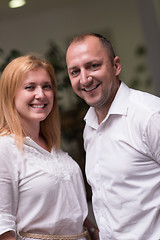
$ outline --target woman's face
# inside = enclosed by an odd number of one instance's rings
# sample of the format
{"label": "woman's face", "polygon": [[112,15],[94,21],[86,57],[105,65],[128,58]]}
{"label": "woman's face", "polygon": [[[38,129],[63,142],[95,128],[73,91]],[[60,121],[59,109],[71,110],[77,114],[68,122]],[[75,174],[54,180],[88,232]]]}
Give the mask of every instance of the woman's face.
{"label": "woman's face", "polygon": [[32,125],[38,124],[42,121],[48,116],[52,109],[53,105],[54,96],[53,92],[53,88],[50,76],[46,70],[42,68],[37,68],[39,69],[29,71],[24,75],[21,83],[16,92],[15,97],[15,106],[21,118],[23,124],[27,126],[31,124],[34,124]]}

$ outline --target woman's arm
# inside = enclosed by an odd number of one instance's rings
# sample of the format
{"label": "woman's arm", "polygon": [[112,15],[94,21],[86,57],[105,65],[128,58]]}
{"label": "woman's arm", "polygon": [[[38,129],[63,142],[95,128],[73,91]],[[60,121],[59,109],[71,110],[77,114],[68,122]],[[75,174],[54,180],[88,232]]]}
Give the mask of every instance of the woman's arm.
{"label": "woman's arm", "polygon": [[11,232],[7,232],[1,235],[0,236],[0,240],[16,240],[12,233]]}
{"label": "woman's arm", "polygon": [[[5,138],[1,136],[0,141],[0,193],[1,191],[0,198],[0,240],[13,239],[15,240],[14,235],[14,231],[16,231],[16,215],[18,200],[18,171],[16,167],[16,161],[15,154],[13,157],[12,147],[9,141],[5,141]],[[3,139],[4,138],[4,142],[2,141]]]}

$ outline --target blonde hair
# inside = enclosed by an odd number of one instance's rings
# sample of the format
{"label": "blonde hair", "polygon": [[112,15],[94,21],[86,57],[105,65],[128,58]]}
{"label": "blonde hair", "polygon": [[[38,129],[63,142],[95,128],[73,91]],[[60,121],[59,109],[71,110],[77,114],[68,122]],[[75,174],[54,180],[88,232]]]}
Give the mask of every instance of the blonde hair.
{"label": "blonde hair", "polygon": [[16,109],[14,100],[16,91],[21,82],[23,77],[25,73],[32,70],[36,70],[38,68],[42,68],[46,70],[50,76],[53,87],[53,92],[54,98],[53,103],[53,107],[47,118],[40,123],[40,133],[44,138],[50,151],[53,146],[58,149],[60,145],[60,124],[58,104],[57,93],[57,84],[56,79],[52,65],[45,60],[34,55],[27,55],[23,56],[17,58],[13,60],[7,65],[2,74],[0,82],[0,134],[3,135],[14,134],[16,143],[19,147],[23,147],[23,140],[25,136],[24,130],[20,120],[20,117]]}

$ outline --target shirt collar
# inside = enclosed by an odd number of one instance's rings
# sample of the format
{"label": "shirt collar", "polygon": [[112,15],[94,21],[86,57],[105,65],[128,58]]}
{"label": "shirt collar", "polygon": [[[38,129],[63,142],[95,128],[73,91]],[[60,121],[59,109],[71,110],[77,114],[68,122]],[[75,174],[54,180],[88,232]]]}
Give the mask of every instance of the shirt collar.
{"label": "shirt collar", "polygon": [[[107,120],[109,115],[114,114],[123,115],[127,115],[128,105],[128,101],[130,94],[130,89],[125,83],[121,82],[120,86],[112,103],[108,112],[108,113],[103,121],[103,122]],[[98,120],[97,116],[95,112],[94,107],[90,107],[87,113],[84,118],[85,122],[94,128],[97,128]]]}
{"label": "shirt collar", "polygon": [[123,115],[127,115],[128,105],[128,101],[130,94],[130,90],[126,84],[124,83],[122,81],[118,90],[112,103],[108,112],[108,115],[113,114]]}

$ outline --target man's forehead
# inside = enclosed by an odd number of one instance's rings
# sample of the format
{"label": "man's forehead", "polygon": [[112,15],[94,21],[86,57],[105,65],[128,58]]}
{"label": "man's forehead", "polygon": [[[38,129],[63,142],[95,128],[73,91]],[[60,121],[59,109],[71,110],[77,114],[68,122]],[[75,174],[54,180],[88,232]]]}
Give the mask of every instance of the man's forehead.
{"label": "man's forehead", "polygon": [[80,45],[86,45],[84,44],[88,45],[89,44],[90,45],[92,43],[96,44],[100,44],[100,40],[96,37],[94,36],[86,36],[85,38],[80,40],[74,41],[70,44],[69,48],[76,47]]}
{"label": "man's forehead", "polygon": [[[101,50],[101,55],[103,51],[104,53],[104,50],[102,46],[98,41],[98,38],[97,40],[94,36],[94,39],[97,41],[92,40],[94,41],[89,41],[89,39],[83,40],[85,41],[75,42],[75,43],[73,42],[69,47],[66,54],[66,58],[67,60],[71,58],[77,58],[81,56],[81,58],[83,54],[84,55],[83,57],[87,56],[87,54],[94,55],[95,53],[95,57]],[[89,37],[87,38],[92,38],[90,37]]]}

